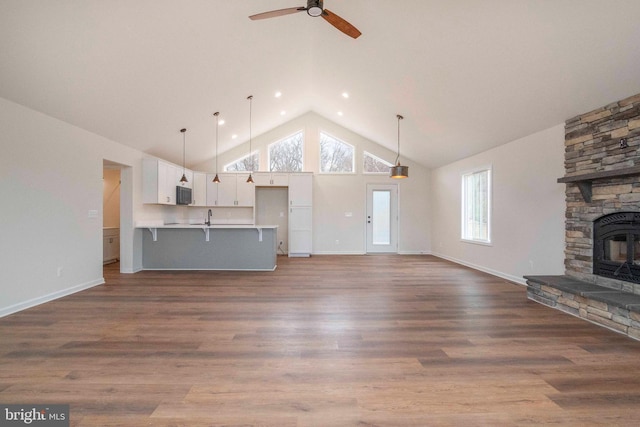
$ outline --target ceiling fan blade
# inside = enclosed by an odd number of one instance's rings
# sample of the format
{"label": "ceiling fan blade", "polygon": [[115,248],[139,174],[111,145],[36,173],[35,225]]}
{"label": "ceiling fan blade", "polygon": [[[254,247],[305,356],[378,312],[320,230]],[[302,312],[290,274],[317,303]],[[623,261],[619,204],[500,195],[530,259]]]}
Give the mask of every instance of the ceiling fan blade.
{"label": "ceiling fan blade", "polygon": [[325,8],[321,16],[328,22],[336,28],[347,35],[355,39],[361,35],[361,32],[351,24],[342,18]]}
{"label": "ceiling fan blade", "polygon": [[250,20],[257,20],[264,19],[281,16],[295,13],[307,10],[305,7],[292,7],[294,8],[289,8],[270,11],[249,16]]}

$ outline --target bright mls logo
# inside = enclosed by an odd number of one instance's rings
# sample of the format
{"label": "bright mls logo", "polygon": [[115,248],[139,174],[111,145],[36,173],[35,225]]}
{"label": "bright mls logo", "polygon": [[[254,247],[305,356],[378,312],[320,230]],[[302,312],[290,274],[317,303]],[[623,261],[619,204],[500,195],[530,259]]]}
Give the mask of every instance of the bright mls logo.
{"label": "bright mls logo", "polygon": [[18,405],[14,404],[10,405],[6,405],[0,404],[0,427],[8,426],[26,426],[51,427],[69,427],[69,405]]}

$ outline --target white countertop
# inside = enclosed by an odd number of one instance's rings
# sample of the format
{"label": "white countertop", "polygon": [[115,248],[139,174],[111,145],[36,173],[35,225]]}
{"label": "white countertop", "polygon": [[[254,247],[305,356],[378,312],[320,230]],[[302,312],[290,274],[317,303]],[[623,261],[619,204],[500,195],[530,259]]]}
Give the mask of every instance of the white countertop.
{"label": "white countertop", "polygon": [[209,225],[203,224],[193,224],[175,223],[163,224],[152,221],[147,222],[141,221],[136,223],[136,228],[181,229],[207,229],[205,228],[214,229],[273,229],[279,227],[276,225],[264,225],[242,224],[213,224]]}

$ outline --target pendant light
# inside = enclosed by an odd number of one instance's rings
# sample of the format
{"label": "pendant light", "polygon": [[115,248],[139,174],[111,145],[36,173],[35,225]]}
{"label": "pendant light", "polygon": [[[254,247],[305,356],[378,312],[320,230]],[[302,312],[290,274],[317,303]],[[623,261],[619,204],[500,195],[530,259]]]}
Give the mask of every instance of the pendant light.
{"label": "pendant light", "polygon": [[188,129],[184,128],[179,131],[183,134],[183,174],[180,180],[180,183],[185,184],[189,181],[188,180],[185,173],[185,167],[186,141],[186,137],[185,135],[187,130]]}
{"label": "pendant light", "polygon": [[218,135],[219,117],[219,112],[215,112],[213,115],[215,116],[216,120],[216,128],[215,143],[216,141],[215,150],[215,169],[216,171],[215,176],[212,182],[218,184],[216,183],[220,183],[220,180],[218,176]]}
{"label": "pendant light", "polygon": [[253,96],[251,95],[246,98],[249,100],[250,107],[249,108],[249,150],[250,170],[251,168],[250,173],[248,178],[246,182],[249,183],[254,183],[254,181],[252,177],[252,173],[254,165],[253,166],[252,147],[252,136],[251,132],[252,110],[252,102]]}
{"label": "pendant light", "polygon": [[406,178],[408,177],[408,166],[401,166],[399,161],[400,151],[400,121],[404,117],[398,114],[397,116],[398,122],[398,145],[396,161],[396,165],[390,168],[390,177],[395,179]]}

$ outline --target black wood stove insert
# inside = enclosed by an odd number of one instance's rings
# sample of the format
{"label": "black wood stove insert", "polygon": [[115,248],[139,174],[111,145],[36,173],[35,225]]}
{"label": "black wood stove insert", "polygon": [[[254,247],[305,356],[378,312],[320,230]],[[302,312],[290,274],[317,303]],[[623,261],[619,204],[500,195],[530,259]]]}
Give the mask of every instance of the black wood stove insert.
{"label": "black wood stove insert", "polygon": [[640,283],[640,212],[618,212],[600,217],[594,221],[593,274],[629,282]]}

